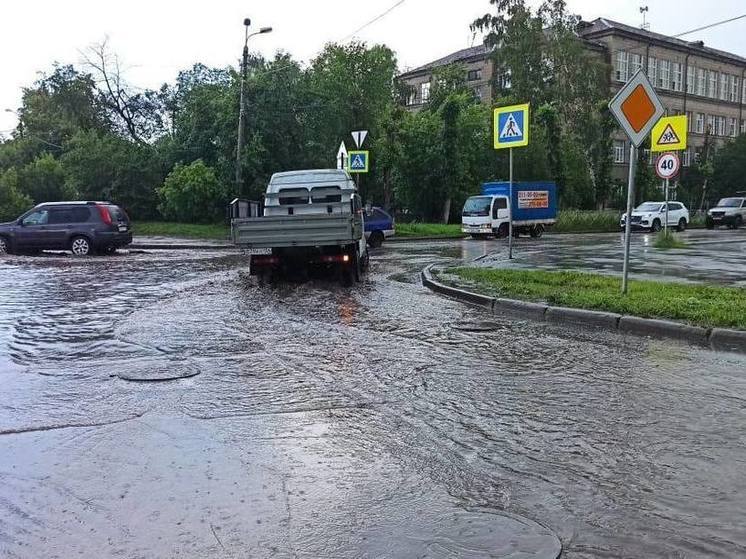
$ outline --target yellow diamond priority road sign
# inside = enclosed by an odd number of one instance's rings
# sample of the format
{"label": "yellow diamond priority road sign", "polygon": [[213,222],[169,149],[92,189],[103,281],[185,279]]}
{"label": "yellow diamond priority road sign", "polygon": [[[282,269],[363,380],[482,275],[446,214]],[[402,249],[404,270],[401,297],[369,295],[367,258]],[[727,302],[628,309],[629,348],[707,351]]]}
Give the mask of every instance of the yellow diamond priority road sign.
{"label": "yellow diamond priority road sign", "polygon": [[687,132],[688,124],[686,115],[677,115],[679,116],[662,117],[652,129],[651,138],[651,151],[656,152],[679,150],[685,150],[687,147]]}
{"label": "yellow diamond priority road sign", "polygon": [[643,71],[639,69],[626,84],[622,87],[609,104],[610,110],[634,146],[639,147],[650,133],[653,127],[664,113],[663,107],[652,85]]}

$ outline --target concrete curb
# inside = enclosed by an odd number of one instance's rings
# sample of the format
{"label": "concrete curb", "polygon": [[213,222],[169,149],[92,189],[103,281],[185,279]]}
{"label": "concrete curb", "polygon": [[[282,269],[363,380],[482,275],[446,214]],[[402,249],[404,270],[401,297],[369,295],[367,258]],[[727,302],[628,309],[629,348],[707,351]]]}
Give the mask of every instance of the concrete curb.
{"label": "concrete curb", "polygon": [[556,323],[572,323],[587,326],[600,327],[610,329],[617,329],[622,315],[605,312],[581,309],[560,307],[548,307],[546,314],[546,321]]}
{"label": "concrete curb", "polygon": [[631,316],[622,316],[619,322],[619,331],[638,335],[663,337],[680,339],[697,343],[707,344],[710,332],[708,329],[665,320],[653,319]]}
{"label": "concrete curb", "polygon": [[517,315],[536,320],[543,321],[548,309],[548,305],[509,299],[497,298],[494,303],[493,310],[494,314],[506,314]]}
{"label": "concrete curb", "polygon": [[746,352],[746,331],[731,330],[729,329],[714,328],[711,332],[709,338],[712,345],[717,349]]}
{"label": "concrete curb", "polygon": [[723,350],[746,353],[746,331],[718,328],[708,329],[671,321],[622,315],[613,313],[562,307],[555,307],[543,304],[503,298],[493,298],[446,285],[436,280],[432,272],[433,265],[429,265],[421,273],[423,286],[443,295],[488,309],[494,314],[518,315],[524,318],[560,324],[568,323],[590,328],[616,331],[646,337],[666,338],[684,341]]}

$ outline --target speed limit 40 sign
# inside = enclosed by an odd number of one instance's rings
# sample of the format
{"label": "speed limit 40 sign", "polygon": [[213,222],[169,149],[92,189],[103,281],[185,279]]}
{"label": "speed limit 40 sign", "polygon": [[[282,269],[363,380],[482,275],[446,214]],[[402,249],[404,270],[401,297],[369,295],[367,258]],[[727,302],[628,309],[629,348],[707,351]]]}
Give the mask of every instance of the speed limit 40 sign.
{"label": "speed limit 40 sign", "polygon": [[678,173],[680,166],[680,161],[678,155],[674,153],[668,152],[660,155],[656,162],[656,174],[662,179],[669,179],[674,177]]}

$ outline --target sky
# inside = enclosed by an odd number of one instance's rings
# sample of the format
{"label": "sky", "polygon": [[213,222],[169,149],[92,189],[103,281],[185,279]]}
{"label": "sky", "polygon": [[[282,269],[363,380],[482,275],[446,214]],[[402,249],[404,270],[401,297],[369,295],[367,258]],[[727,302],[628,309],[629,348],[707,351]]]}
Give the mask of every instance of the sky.
{"label": "sky", "polygon": [[[220,67],[238,63],[243,43],[243,19],[250,16],[253,28],[272,26],[274,32],[251,38],[250,49],[270,58],[280,49],[307,63],[329,41],[349,40],[352,33],[396,4],[396,8],[352,37],[370,43],[385,43],[396,52],[400,70],[415,67],[481,41],[481,36],[474,36],[468,28],[472,21],[490,10],[490,0],[370,0],[355,3],[338,0],[280,0],[245,2],[230,0],[129,0],[124,3],[112,3],[99,0],[12,0],[4,4],[0,28],[0,134],[7,135],[17,122],[16,115],[6,109],[17,109],[21,103],[22,88],[32,85],[42,72],[50,70],[54,62],[80,64],[86,48],[107,38],[111,48],[121,59],[128,83],[141,88],[156,88],[165,82],[172,82],[180,70],[189,68],[197,62]],[[604,17],[633,25],[642,24],[639,6],[648,6],[647,19],[653,32],[675,34],[746,13],[744,0],[605,0],[567,0],[569,11],[589,20]],[[709,46],[746,56],[746,18],[683,37],[689,40],[703,40]],[[530,5],[538,5],[540,0],[527,0]]]}

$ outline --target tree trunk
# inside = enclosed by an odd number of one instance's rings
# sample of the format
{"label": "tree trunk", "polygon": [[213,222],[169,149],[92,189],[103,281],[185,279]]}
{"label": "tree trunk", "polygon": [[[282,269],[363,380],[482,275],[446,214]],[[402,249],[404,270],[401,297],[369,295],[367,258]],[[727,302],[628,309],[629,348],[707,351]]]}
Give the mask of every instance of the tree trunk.
{"label": "tree trunk", "polygon": [[391,211],[392,207],[392,199],[391,176],[391,172],[389,168],[385,168],[383,174],[383,184],[384,206],[385,211]]}
{"label": "tree trunk", "polygon": [[443,223],[448,225],[450,214],[451,202],[451,198],[449,195],[444,202],[443,211]]}

